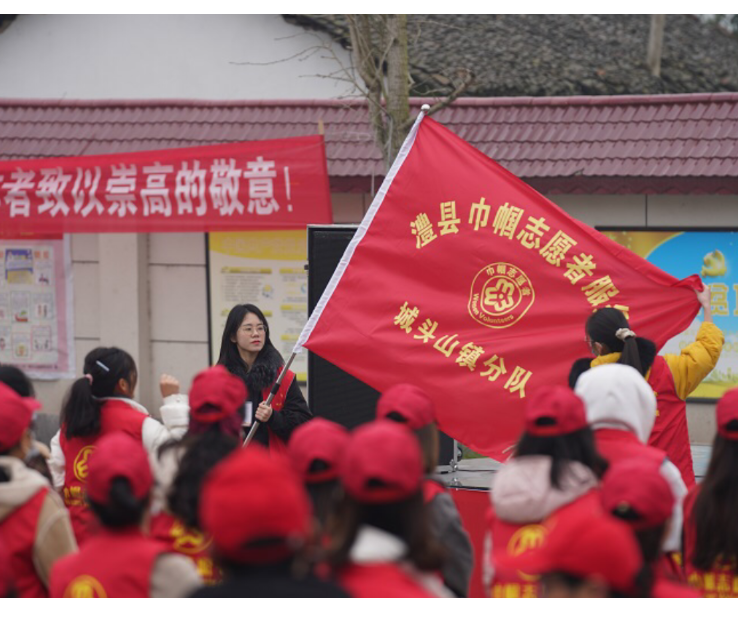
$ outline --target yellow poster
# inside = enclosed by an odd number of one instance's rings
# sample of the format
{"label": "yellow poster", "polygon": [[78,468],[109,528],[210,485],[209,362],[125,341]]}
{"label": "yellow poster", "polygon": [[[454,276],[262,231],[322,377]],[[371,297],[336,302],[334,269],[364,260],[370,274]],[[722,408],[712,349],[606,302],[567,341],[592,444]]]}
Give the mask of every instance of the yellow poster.
{"label": "yellow poster", "polygon": [[[209,276],[212,361],[217,361],[223,332],[228,314],[234,305],[250,303],[260,308],[267,318],[272,342],[287,361],[307,319],[307,233],[302,230],[287,230],[210,233],[209,238]],[[307,381],[307,356],[304,350],[295,360],[291,368],[299,381]]]}
{"label": "yellow poster", "polygon": [[[738,232],[722,231],[605,231],[605,235],[634,252],[678,279],[682,279],[696,273],[711,290],[711,309],[714,322],[725,334],[725,343],[718,364],[690,396],[694,398],[720,398],[726,390],[738,386]],[[703,317],[701,310],[688,329],[665,344],[661,354],[677,354],[685,347],[694,341]]]}

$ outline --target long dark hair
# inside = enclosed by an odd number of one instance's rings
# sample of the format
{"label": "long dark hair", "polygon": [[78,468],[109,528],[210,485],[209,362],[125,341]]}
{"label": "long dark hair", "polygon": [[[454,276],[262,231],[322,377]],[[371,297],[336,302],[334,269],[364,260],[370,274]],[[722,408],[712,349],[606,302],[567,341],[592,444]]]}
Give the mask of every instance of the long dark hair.
{"label": "long dark hair", "polygon": [[123,350],[115,347],[97,347],[84,358],[83,374],[92,376],[92,382],[86,377],[79,378],[71,387],[64,401],[61,414],[61,421],[64,425],[66,438],[82,437],[94,435],[100,432],[100,399],[115,396],[116,390],[119,380],[123,379],[134,386],[137,378],[137,370],[135,362],[131,356]]}
{"label": "long dark hair", "polygon": [[20,396],[26,398],[31,397],[35,397],[35,390],[30,380],[22,370],[14,366],[8,365],[0,365],[0,381],[16,392]]}
{"label": "long dark hair", "polygon": [[443,550],[432,535],[421,490],[412,496],[401,501],[387,504],[361,504],[346,493],[340,505],[329,532],[332,539],[327,558],[328,563],[336,570],[349,562],[351,549],[355,542],[359,530],[362,525],[370,525],[390,533],[406,543],[408,548],[405,558],[420,570],[435,570],[440,569],[444,557]]}
{"label": "long dark hair", "polygon": [[[712,569],[716,562],[733,565],[738,574],[738,565],[733,561],[738,561],[738,441],[729,440],[717,434],[713,444],[712,455],[706,475],[701,485],[692,510],[692,520],[684,523],[694,525],[695,539],[692,563],[698,569],[705,571]],[[738,430],[738,418],[728,423],[728,429]]]}
{"label": "long dark hair", "polygon": [[[250,390],[260,390],[273,382],[276,377],[276,370],[279,365],[283,365],[284,361],[281,355],[271,342],[269,325],[266,318],[260,309],[252,304],[241,304],[233,307],[229,313],[223,332],[218,362],[223,365],[232,373],[244,379]],[[254,313],[265,326],[265,335],[264,346],[257,356],[256,360],[250,371],[239,354],[237,345],[232,339],[236,338],[239,329],[247,313]],[[265,361],[274,362],[278,365],[271,365],[268,374],[271,378],[252,379],[249,373],[257,369],[261,370],[265,366],[259,366]]]}
{"label": "long dark hair", "polygon": [[112,480],[109,495],[109,502],[105,504],[97,503],[91,500],[88,501],[91,509],[105,527],[116,528],[122,528],[141,524],[149,503],[149,494],[140,500],[134,495],[129,481],[124,477],[117,477]]}
{"label": "long dark hair", "polygon": [[200,529],[198,513],[201,488],[206,474],[218,463],[239,447],[239,439],[214,428],[203,433],[195,435],[188,434],[180,441],[170,441],[160,448],[159,455],[163,454],[167,448],[184,446],[184,453],[179,463],[178,470],[167,495],[168,509],[188,527]]}
{"label": "long dark hair", "polygon": [[578,462],[590,469],[598,478],[602,478],[608,467],[608,462],[597,452],[594,436],[591,428],[587,427],[569,434],[560,436],[542,437],[535,436],[527,432],[523,434],[516,447],[515,456],[520,457],[538,455],[549,456],[552,460],[550,475],[550,482],[553,487],[560,490],[562,475],[570,462]]}
{"label": "long dark hair", "polygon": [[641,361],[639,343],[644,342],[653,343],[641,337],[628,337],[622,340],[616,336],[616,332],[621,329],[630,329],[629,324],[625,316],[621,311],[614,308],[600,308],[587,319],[585,330],[591,341],[604,344],[612,352],[622,352],[619,363],[631,366],[644,376],[647,371]]}

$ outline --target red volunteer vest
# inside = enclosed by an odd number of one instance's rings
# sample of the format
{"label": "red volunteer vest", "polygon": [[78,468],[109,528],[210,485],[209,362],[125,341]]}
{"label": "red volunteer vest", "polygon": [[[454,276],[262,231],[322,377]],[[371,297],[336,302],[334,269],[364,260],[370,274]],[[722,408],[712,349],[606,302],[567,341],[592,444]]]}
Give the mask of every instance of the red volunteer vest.
{"label": "red volunteer vest", "polygon": [[676,393],[674,381],[671,371],[663,357],[656,356],[648,377],[648,381],[657,399],[657,417],[647,445],[649,445],[664,451],[680,472],[688,489],[695,485],[695,477],[687,424],[686,409],[686,404]]}
{"label": "red volunteer vest", "polygon": [[651,596],[653,598],[701,598],[700,593],[693,588],[667,578],[657,577],[653,585]]}
{"label": "red volunteer vest", "polygon": [[[274,411],[280,412],[285,404],[287,393],[295,378],[295,374],[288,370],[280,386],[280,388],[273,400],[271,406]],[[275,434],[269,428],[269,448],[272,453],[286,454],[287,447],[283,440]],[[266,401],[271,391],[271,385],[262,391],[262,400]],[[277,370],[277,376],[281,375],[282,367]]]}
{"label": "red volunteer vest", "polygon": [[697,570],[692,563],[696,543],[694,522],[692,512],[696,498],[699,493],[699,486],[695,486],[687,495],[684,502],[684,542],[685,554],[684,567],[689,585],[701,592],[704,597],[713,598],[738,598],[738,572],[731,564],[717,563],[708,571]]}
{"label": "red volunteer vest", "polygon": [[79,546],[86,541],[95,525],[94,518],[85,501],[85,488],[89,458],[100,438],[112,432],[121,431],[127,433],[138,441],[142,441],[142,425],[147,416],[123,401],[115,400],[106,400],[101,407],[101,428],[98,435],[68,439],[65,434],[66,426],[62,425],[60,443],[65,459],[65,477],[63,493],[65,503],[70,513],[71,523]]}
{"label": "red volunteer vest", "polygon": [[33,497],[0,523],[0,541],[4,546],[10,556],[12,576],[18,596],[26,598],[43,598],[48,597],[47,589],[38,576],[33,563],[33,550],[38,520],[42,506],[48,492],[47,488],[41,487]]}
{"label": "red volunteer vest", "polygon": [[345,588],[353,598],[431,598],[435,597],[402,568],[394,563],[378,563],[376,564],[351,564],[338,571],[337,578],[339,584]]}
{"label": "red volunteer vest", "polygon": [[150,536],[156,540],[166,544],[169,551],[183,555],[192,560],[205,584],[209,585],[216,584],[222,581],[222,572],[214,563],[210,553],[212,538],[199,530],[187,527],[176,517],[164,511],[152,517],[150,527]]}
{"label": "red volunteer vest", "polygon": [[517,556],[541,546],[548,532],[548,523],[554,518],[561,518],[583,510],[601,511],[598,491],[593,489],[575,501],[561,508],[544,521],[533,522],[520,525],[507,522],[499,518],[491,505],[488,514],[489,528],[492,538],[492,553],[490,557],[494,570],[494,574],[489,595],[493,598],[540,598],[540,577],[513,570],[500,567],[498,557],[502,555]]}
{"label": "red volunteer vest", "polygon": [[97,534],[91,537],[80,551],[65,557],[57,562],[52,569],[49,588],[51,597],[88,598],[144,598],[150,595],[151,574],[156,558],[167,551],[166,545],[145,537],[139,529],[130,529],[119,531],[104,529]]}

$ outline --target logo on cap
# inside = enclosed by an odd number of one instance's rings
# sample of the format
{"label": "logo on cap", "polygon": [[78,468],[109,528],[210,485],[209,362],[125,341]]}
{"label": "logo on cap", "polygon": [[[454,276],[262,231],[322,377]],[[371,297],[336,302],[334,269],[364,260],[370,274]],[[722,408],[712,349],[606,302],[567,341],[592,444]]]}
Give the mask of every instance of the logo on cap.
{"label": "logo on cap", "polygon": [[71,581],[65,590],[64,597],[71,598],[107,598],[106,593],[100,582],[93,577],[88,575],[84,575],[78,577]]}
{"label": "logo on cap", "polygon": [[498,262],[487,266],[478,272],[472,283],[468,309],[472,318],[483,325],[491,328],[500,329],[510,327],[519,321],[531,307],[535,299],[534,289],[528,276],[518,267],[508,263]]}
{"label": "logo on cap", "polygon": [[79,481],[86,482],[88,474],[88,463],[90,455],[94,450],[95,446],[84,446],[77,455],[74,461],[73,466],[74,475]]}

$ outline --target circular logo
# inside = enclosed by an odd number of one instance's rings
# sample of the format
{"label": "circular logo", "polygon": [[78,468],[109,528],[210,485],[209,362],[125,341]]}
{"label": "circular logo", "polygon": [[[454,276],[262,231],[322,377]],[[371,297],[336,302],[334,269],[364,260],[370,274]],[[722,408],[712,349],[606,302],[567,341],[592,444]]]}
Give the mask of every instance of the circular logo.
{"label": "circular logo", "polygon": [[498,262],[487,266],[477,273],[472,283],[468,308],[471,316],[478,322],[488,327],[498,329],[510,327],[519,321],[531,307],[535,298],[534,290],[530,280],[524,272],[514,265],[502,262]]}
{"label": "circular logo", "polygon": [[[539,548],[543,543],[548,532],[546,528],[541,525],[526,525],[515,532],[508,543],[507,552],[513,556],[517,556],[531,550]],[[518,570],[518,574],[524,579],[530,581],[536,581],[539,577],[526,574]]]}
{"label": "circular logo", "polygon": [[98,580],[91,576],[84,575],[73,579],[67,587],[64,593],[64,597],[73,598],[107,598],[106,592]]}
{"label": "circular logo", "polygon": [[85,446],[80,450],[75,459],[73,465],[74,476],[81,482],[85,482],[88,474],[88,463],[90,454],[95,450],[94,446]]}

